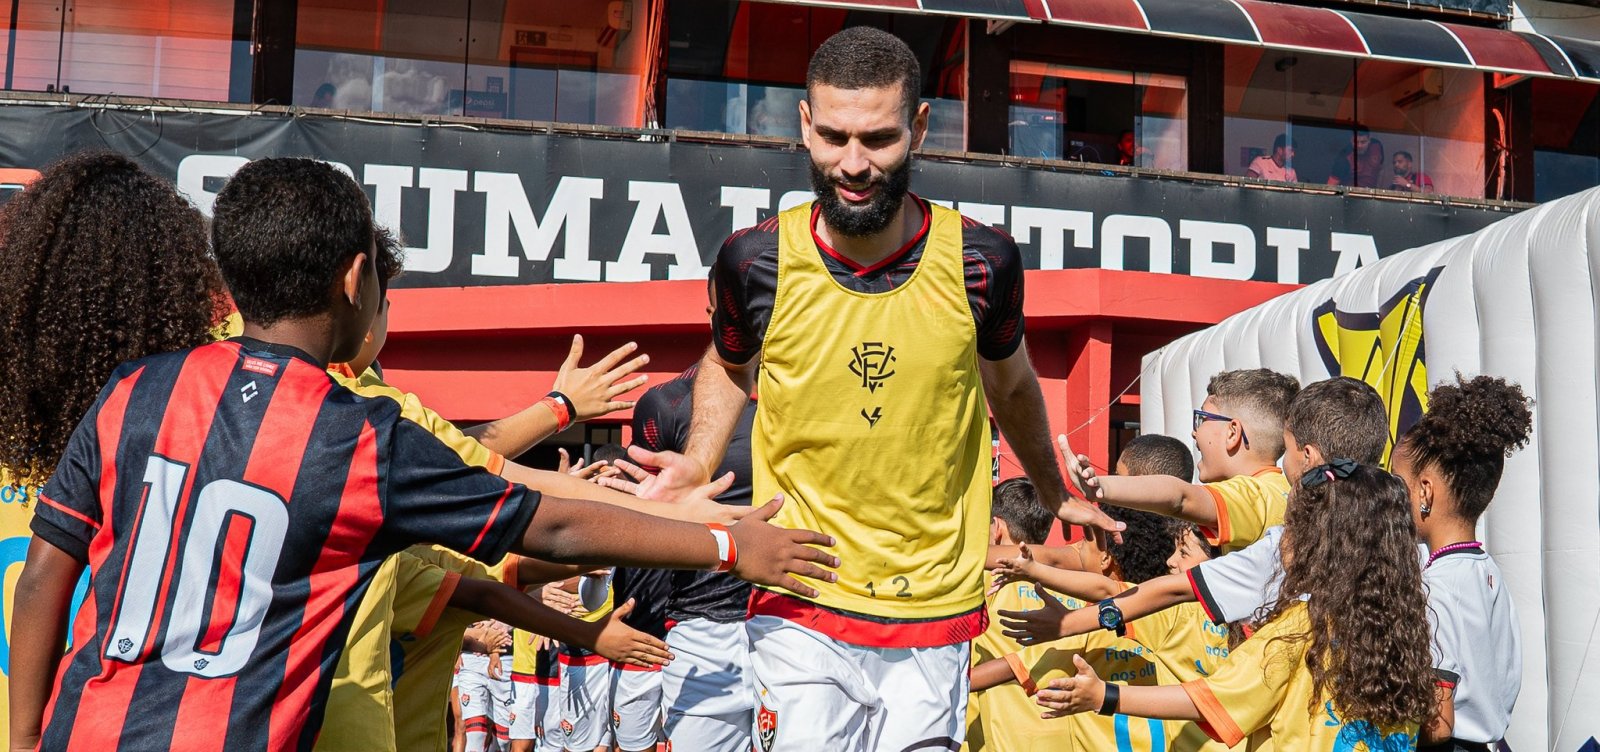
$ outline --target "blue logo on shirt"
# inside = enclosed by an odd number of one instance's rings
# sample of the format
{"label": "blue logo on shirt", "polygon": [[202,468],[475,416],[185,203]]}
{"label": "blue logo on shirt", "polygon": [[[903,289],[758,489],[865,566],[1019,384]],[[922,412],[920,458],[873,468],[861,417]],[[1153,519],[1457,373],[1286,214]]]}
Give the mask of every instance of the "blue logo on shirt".
{"label": "blue logo on shirt", "polygon": [[1325,711],[1328,717],[1325,725],[1329,727],[1341,726],[1334,743],[1333,752],[1407,752],[1416,748],[1418,738],[1412,734],[1401,732],[1385,735],[1373,724],[1365,720],[1345,722],[1338,718],[1330,701],[1325,703]]}

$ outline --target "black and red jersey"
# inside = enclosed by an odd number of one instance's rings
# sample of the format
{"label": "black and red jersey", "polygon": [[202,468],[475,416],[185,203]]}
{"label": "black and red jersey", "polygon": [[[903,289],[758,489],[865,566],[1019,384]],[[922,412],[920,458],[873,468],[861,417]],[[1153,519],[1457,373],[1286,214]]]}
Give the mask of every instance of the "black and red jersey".
{"label": "black and red jersey", "polygon": [[428,431],[402,418],[395,400],[362,398],[337,385],[313,358],[291,347],[238,338],[121,365],[70,439],[62,461],[42,493],[34,534],[87,563],[92,576],[89,593],[73,627],[73,641],[45,716],[43,750],[309,750],[321,723],[322,707],[355,607],[382,560],[416,542],[435,542],[487,561],[498,561],[528,525],[539,495],[467,465]]}
{"label": "black and red jersey", "polygon": [[[713,267],[717,296],[713,317],[716,346],[721,357],[733,363],[747,363],[761,351],[777,288],[778,264],[778,220],[777,216],[733,234],[723,243]],[[1011,356],[1021,344],[1024,331],[1023,304],[1024,267],[1022,254],[1012,238],[993,227],[963,216],[962,232],[964,277],[969,305],[976,325],[978,355],[995,362]],[[916,270],[925,248],[931,214],[927,201],[912,194],[908,196],[908,208],[921,211],[924,221],[920,231],[899,250],[870,267],[863,267],[830,248],[815,232],[819,209],[813,206],[812,235],[824,264],[838,284],[860,293],[884,293],[905,283]]]}
{"label": "black and red jersey", "polygon": [[[751,585],[726,573],[689,571],[639,570],[645,577],[669,580],[670,586],[664,596],[665,619],[672,623],[701,618],[723,623],[739,622],[746,618]],[[694,366],[672,380],[647,390],[635,406],[632,426],[634,442],[653,451],[682,451],[687,443],[693,411],[693,383],[699,367]],[[757,401],[751,400],[739,416],[722,460],[712,478],[733,472],[734,483],[716,499],[721,503],[746,507],[752,504],[750,435]]]}

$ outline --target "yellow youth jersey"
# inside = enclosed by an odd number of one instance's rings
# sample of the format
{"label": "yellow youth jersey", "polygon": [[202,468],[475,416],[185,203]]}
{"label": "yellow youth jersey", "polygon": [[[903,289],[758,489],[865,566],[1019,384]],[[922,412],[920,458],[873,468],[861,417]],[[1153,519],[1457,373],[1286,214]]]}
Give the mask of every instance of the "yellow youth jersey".
{"label": "yellow youth jersey", "polygon": [[328,370],[339,384],[360,396],[372,398],[385,397],[392,399],[400,405],[402,417],[426,429],[460,456],[466,464],[482,468],[497,474],[503,470],[505,461],[502,456],[460,431],[453,424],[422,404],[415,394],[405,392],[386,383],[370,368],[356,377],[345,364],[333,364]]}
{"label": "yellow youth jersey", "polygon": [[[1101,630],[1045,644],[1027,647],[1006,657],[1019,683],[1044,689],[1051,680],[1075,675],[1077,671],[1072,659],[1075,654],[1082,656],[1103,680],[1138,686],[1178,683],[1171,673],[1154,658],[1152,651],[1136,642],[1137,622],[1129,623],[1129,638]],[[1205,741],[1198,737],[1186,747],[1173,746],[1184,724],[1117,714],[1111,716],[1085,713],[1045,722],[1057,724],[1057,734],[1071,738],[1071,749],[1113,752],[1146,752],[1152,750],[1196,749]],[[1071,598],[1063,598],[1062,602],[1070,609],[1094,606]],[[1062,748],[1059,742],[1049,749]]]}
{"label": "yellow youth jersey", "polygon": [[1216,501],[1218,522],[1216,530],[1203,530],[1208,541],[1226,553],[1242,549],[1261,539],[1268,528],[1283,524],[1290,490],[1288,482],[1279,467],[1269,467],[1248,476],[1235,476],[1219,482],[1204,484]]}
{"label": "yellow youth jersey", "polygon": [[1303,604],[1296,604],[1260,629],[1232,652],[1216,674],[1182,684],[1205,719],[1202,726],[1218,741],[1232,746],[1261,728],[1269,728],[1275,749],[1309,752],[1382,752],[1416,747],[1419,726],[1415,722],[1397,728],[1380,728],[1367,721],[1343,716],[1329,699],[1319,697],[1313,710],[1314,685],[1304,657],[1310,640],[1293,639],[1310,629],[1308,610]]}
{"label": "yellow youth jersey", "polygon": [[989,426],[978,364],[976,327],[965,288],[961,215],[933,204],[924,253],[911,276],[893,291],[871,294],[850,291],[833,279],[812,236],[810,203],[780,214],[777,287],[762,349],[758,381],[759,403],[752,432],[754,497],[765,499],[781,492],[787,497],[773,524],[819,531],[838,540],[831,552],[847,563],[836,583],[811,581],[820,594],[809,602],[758,588],[752,599],[751,613],[786,617],[848,643],[878,647],[910,647],[955,644],[980,635],[984,625],[982,572],[991,498]]}
{"label": "yellow youth jersey", "polygon": [[[484,617],[469,611],[447,606],[439,613],[431,631],[424,635],[396,634],[391,649],[394,677],[394,723],[398,749],[442,752],[448,749],[449,740],[446,730],[449,690],[456,660],[460,653],[462,636],[467,627]],[[438,546],[412,546],[405,552],[464,578],[500,581],[516,588],[516,556],[509,556],[497,565],[490,566]],[[403,608],[397,600],[396,610]]]}
{"label": "yellow youth jersey", "polygon": [[[9,649],[13,635],[27,626],[17,626],[13,617],[15,586],[22,570],[31,540],[30,526],[38,496],[38,486],[17,484],[9,472],[0,467],[0,573],[3,577],[3,606],[4,644]],[[9,650],[6,649],[4,662],[0,662],[0,734],[9,737]],[[73,611],[81,600],[82,587],[74,598]]]}
{"label": "yellow youth jersey", "polygon": [[344,650],[330,686],[324,724],[314,747],[318,750],[397,750],[393,709],[393,676],[389,648],[396,633],[414,638],[424,637],[433,629],[449,601],[460,576],[403,552],[384,561],[375,574],[367,595],[358,606]]}
{"label": "yellow youth jersey", "polygon": [[[1064,733],[1063,722],[1039,718],[1042,710],[1019,684],[1008,683],[971,695],[968,708],[968,748],[974,752],[1072,752],[1075,748],[1071,736]],[[1008,585],[988,599],[989,627],[972,642],[973,666],[1025,650],[1014,640],[1005,636],[998,615],[1000,610],[1021,611],[1040,609],[1044,604],[1033,583],[1017,582]]]}
{"label": "yellow youth jersey", "polygon": [[537,651],[534,644],[539,636],[519,629],[513,629],[513,674],[532,676],[537,673]]}
{"label": "yellow youth jersey", "polygon": [[[1227,626],[1212,623],[1199,603],[1189,602],[1148,615],[1130,622],[1129,637],[1150,650],[1150,654],[1177,683],[1214,675],[1229,655]],[[1206,750],[1210,752],[1222,752],[1227,746],[1211,740],[1196,723],[1168,722],[1175,735],[1169,750]]]}

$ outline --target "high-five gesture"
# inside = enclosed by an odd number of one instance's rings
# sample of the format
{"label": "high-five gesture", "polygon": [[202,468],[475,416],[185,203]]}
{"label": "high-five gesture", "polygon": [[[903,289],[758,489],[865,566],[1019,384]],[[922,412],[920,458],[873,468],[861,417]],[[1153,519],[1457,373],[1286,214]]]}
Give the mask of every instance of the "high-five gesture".
{"label": "high-five gesture", "polygon": [[737,552],[732,574],[751,583],[783,588],[806,597],[817,597],[817,590],[799,581],[795,576],[830,582],[837,581],[837,574],[822,567],[838,568],[838,559],[811,546],[832,546],[836,543],[832,537],[808,530],[792,530],[771,525],[768,521],[776,514],[784,500],[780,494],[765,505],[753,510],[737,523],[729,527]]}
{"label": "high-five gesture", "polygon": [[623,363],[624,359],[638,349],[638,344],[630,342],[614,350],[589,367],[578,367],[584,350],[582,335],[574,335],[568,356],[561,366],[551,389],[566,395],[571,401],[576,414],[570,417],[573,422],[589,420],[619,410],[633,408],[634,402],[615,398],[644,384],[649,378],[644,375],[628,378],[649,362],[649,355],[641,355]]}
{"label": "high-five gesture", "polygon": [[1104,703],[1106,683],[1098,677],[1094,670],[1081,655],[1074,655],[1073,659],[1078,671],[1075,676],[1052,680],[1046,688],[1039,691],[1036,700],[1039,705],[1051,709],[1042,714],[1046,719],[1099,710]]}
{"label": "high-five gesture", "polygon": [[1066,435],[1062,434],[1057,437],[1057,445],[1064,461],[1068,482],[1086,499],[1097,501],[1103,498],[1097,475],[1087,456],[1074,453]]}
{"label": "high-five gesture", "polygon": [[1023,611],[1002,610],[998,612],[1005,636],[1012,639],[1025,646],[1040,644],[1057,640],[1064,636],[1062,621],[1071,611],[1062,603],[1043,588],[1036,588],[1036,593],[1043,602],[1043,606],[1037,610]]}

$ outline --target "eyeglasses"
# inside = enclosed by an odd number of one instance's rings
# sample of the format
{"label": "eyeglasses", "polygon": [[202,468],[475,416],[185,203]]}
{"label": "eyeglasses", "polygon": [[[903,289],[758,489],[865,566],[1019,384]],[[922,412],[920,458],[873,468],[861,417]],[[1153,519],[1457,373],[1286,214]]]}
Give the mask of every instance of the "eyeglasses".
{"label": "eyeglasses", "polygon": [[[1213,413],[1200,409],[1194,409],[1192,426],[1193,430],[1198,431],[1202,424],[1208,421],[1216,421],[1233,422],[1235,419],[1229,416]],[[1249,443],[1247,435],[1241,422],[1240,427],[1241,439],[1244,446],[1248,447]]]}

